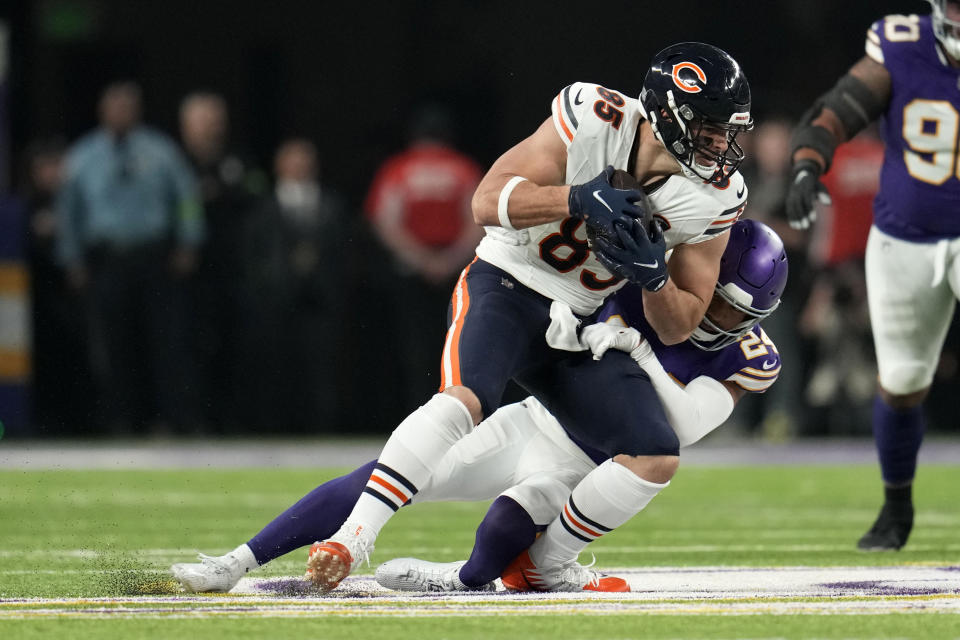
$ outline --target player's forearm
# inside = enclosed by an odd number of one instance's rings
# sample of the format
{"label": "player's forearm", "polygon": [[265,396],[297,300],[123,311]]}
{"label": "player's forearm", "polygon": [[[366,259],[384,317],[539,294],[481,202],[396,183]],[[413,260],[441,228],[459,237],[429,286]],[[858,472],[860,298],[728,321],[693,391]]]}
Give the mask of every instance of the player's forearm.
{"label": "player's forearm", "polygon": [[656,332],[659,339],[666,345],[676,344],[687,339],[697,327],[706,309],[706,303],[695,295],[677,287],[671,278],[658,292],[643,291],[644,313],[649,324]]}
{"label": "player's forearm", "polygon": [[[833,137],[835,146],[847,141],[848,137],[840,120],[832,110],[824,108],[820,115],[811,122],[811,126],[816,126],[821,127],[829,132]],[[799,147],[793,155],[793,162],[795,163],[805,159],[811,159],[821,167],[821,171],[827,167],[827,161],[822,154],[810,147]]]}
{"label": "player's forearm", "polygon": [[724,423],[731,414],[735,404],[733,398],[720,382],[711,378],[702,376],[695,379],[685,387],[681,387],[670,377],[656,358],[652,358],[641,366],[648,375],[660,399],[668,420],[676,433],[682,447],[692,444]]}
{"label": "player's forearm", "polygon": [[801,125],[797,128],[792,145],[794,149],[792,156],[794,164],[806,159],[815,161],[824,170],[829,167],[835,147],[851,139],[871,122],[881,115],[888,105],[891,94],[892,81],[890,74],[884,66],[869,56],[865,56],[850,69],[848,74],[840,78],[834,87],[816,101],[809,111],[801,117]]}
{"label": "player's forearm", "polygon": [[485,226],[503,226],[500,213],[505,213],[510,225],[516,229],[523,229],[563,219],[569,216],[569,186],[541,186],[529,181],[519,182],[504,200],[505,212],[501,211],[501,201],[504,189],[512,176],[502,176],[501,179],[484,181],[477,190],[472,201],[474,219],[479,224]]}

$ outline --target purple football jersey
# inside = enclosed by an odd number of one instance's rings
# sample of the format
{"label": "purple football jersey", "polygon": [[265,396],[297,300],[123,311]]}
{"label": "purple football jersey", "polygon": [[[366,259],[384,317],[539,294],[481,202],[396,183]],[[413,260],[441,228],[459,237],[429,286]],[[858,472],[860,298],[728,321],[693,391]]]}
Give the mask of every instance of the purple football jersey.
{"label": "purple football jersey", "polygon": [[951,66],[938,48],[929,16],[894,16],[887,16],[873,24],[867,34],[866,54],[885,66],[892,79],[891,98],[881,128],[886,146],[880,181],[881,186],[874,203],[874,222],[879,229],[892,236],[911,241],[929,242],[960,236],[960,166],[957,161],[960,126],[960,70]]}
{"label": "purple football jersey", "polygon": [[732,381],[747,391],[763,392],[774,383],[780,371],[781,363],[776,347],[758,324],[738,341],[716,351],[705,351],[686,341],[670,346],[664,345],[658,338],[656,333],[646,320],[643,310],[642,291],[639,287],[628,285],[608,299],[601,311],[599,321],[603,322],[617,315],[628,325],[637,329],[649,343],[664,369],[679,382],[685,385],[699,376],[706,376],[721,381]]}

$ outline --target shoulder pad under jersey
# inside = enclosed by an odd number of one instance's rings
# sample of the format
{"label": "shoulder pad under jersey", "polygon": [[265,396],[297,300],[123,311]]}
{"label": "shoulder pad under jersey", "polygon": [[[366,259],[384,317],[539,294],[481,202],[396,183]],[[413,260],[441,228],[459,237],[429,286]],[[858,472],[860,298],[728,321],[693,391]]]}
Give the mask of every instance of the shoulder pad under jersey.
{"label": "shoulder pad under jersey", "polygon": [[781,359],[774,343],[764,331],[761,326],[757,325],[737,342],[726,347],[725,351],[736,352],[737,363],[740,367],[726,379],[733,382],[747,391],[754,392],[763,392],[770,388],[776,380],[781,369]]}

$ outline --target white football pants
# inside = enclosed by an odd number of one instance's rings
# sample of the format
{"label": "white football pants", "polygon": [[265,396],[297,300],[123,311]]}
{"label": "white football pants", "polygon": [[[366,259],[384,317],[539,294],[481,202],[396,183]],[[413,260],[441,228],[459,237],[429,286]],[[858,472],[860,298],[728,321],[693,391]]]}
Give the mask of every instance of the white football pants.
{"label": "white football pants", "polygon": [[960,289],[960,238],[933,243],[909,242],[892,237],[872,226],[868,239],[865,265],[870,317],[881,386],[892,394],[903,395],[923,389],[931,384]]}
{"label": "white football pants", "polygon": [[502,494],[518,502],[532,517],[537,525],[546,525],[556,517],[574,487],[596,466],[590,458],[568,438],[555,418],[533,397],[522,402],[502,407],[454,445],[443,458],[435,473],[412,499],[413,504],[436,501],[475,501],[492,499]]}

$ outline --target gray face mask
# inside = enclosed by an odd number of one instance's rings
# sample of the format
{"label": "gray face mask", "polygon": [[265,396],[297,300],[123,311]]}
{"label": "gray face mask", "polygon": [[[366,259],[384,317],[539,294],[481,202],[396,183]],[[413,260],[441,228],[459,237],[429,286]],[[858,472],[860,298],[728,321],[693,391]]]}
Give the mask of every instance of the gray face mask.
{"label": "gray face mask", "polygon": [[279,180],[276,186],[276,196],[285,217],[294,225],[306,227],[316,226],[321,220],[322,212],[320,206],[320,187],[318,183],[310,181]]}
{"label": "gray face mask", "polygon": [[935,35],[940,42],[947,54],[956,60],[960,60],[960,22],[954,21],[946,18],[947,0],[928,0],[933,10],[932,15],[932,21]]}

